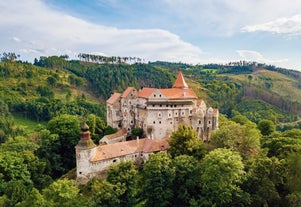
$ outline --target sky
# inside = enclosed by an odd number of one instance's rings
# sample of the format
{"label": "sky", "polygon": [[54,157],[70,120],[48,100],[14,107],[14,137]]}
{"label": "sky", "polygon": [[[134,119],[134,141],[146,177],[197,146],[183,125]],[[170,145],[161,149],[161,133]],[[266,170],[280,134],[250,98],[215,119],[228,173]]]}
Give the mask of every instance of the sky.
{"label": "sky", "polygon": [[180,62],[193,64],[224,63],[242,60],[260,62],[290,69],[301,70],[301,1],[297,0],[0,0],[0,53],[7,52],[14,52],[20,55],[21,60],[32,62],[36,58],[43,56],[62,55],[67,54],[72,59],[76,59],[79,53],[86,53],[110,56],[139,57],[148,61],[159,61]]}

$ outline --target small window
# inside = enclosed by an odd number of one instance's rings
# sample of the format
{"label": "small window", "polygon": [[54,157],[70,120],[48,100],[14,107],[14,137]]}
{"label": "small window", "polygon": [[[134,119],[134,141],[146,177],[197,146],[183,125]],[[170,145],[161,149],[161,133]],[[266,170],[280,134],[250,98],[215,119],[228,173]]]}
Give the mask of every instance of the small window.
{"label": "small window", "polygon": [[157,122],[153,121],[153,125],[154,124]]}
{"label": "small window", "polygon": [[161,93],[159,96],[160,97],[162,97]]}
{"label": "small window", "polygon": [[155,107],[154,103],[152,106]]}
{"label": "small window", "polygon": [[209,124],[211,124],[211,121],[208,121]]}
{"label": "small window", "polygon": [[162,107],[162,104],[160,104],[160,107]]}
{"label": "small window", "polygon": [[156,94],[154,94],[154,97],[156,97]]}
{"label": "small window", "polygon": [[161,124],[161,121],[159,121],[159,124]]}
{"label": "small window", "polygon": [[113,162],[116,162],[116,159],[114,159]]}

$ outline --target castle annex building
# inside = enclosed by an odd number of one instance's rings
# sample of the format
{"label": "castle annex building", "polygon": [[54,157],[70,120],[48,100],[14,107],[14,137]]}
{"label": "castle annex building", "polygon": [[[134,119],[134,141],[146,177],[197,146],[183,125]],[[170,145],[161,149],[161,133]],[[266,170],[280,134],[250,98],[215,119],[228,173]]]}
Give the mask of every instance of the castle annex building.
{"label": "castle annex building", "polygon": [[218,128],[218,109],[208,108],[203,100],[198,99],[193,90],[189,88],[184,79],[183,75],[180,71],[172,88],[159,89],[155,88],[144,88],[138,91],[133,87],[129,87],[122,93],[114,93],[107,101],[107,123],[114,128],[122,129],[126,129],[129,133],[133,127],[138,127],[143,129],[146,137],[157,139],[161,139],[165,137],[169,137],[173,131],[177,130],[179,125],[186,125],[190,126],[197,131],[198,136],[205,141],[208,141],[210,132]]}

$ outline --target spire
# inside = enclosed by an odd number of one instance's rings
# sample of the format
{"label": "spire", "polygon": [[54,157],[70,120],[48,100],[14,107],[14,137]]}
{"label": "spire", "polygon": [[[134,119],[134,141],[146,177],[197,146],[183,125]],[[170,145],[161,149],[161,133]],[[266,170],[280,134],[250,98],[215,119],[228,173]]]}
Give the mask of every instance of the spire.
{"label": "spire", "polygon": [[182,72],[180,71],[178,74],[177,78],[173,86],[173,88],[180,88],[187,89],[188,87],[188,86],[184,79]]}

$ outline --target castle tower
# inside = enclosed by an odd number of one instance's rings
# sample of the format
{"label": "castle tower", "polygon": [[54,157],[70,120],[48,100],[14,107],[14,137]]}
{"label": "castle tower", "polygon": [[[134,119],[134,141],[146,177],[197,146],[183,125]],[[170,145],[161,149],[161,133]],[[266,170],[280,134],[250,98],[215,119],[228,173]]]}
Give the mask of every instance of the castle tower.
{"label": "castle tower", "polygon": [[185,80],[181,71],[178,73],[178,74],[177,78],[173,86],[173,88],[177,88],[186,89],[188,88],[188,86]]}
{"label": "castle tower", "polygon": [[76,150],[76,162],[77,178],[76,182],[80,184],[84,184],[89,181],[90,173],[90,160],[95,154],[96,146],[92,140],[90,135],[89,126],[85,123],[84,123],[81,128],[80,140],[79,141],[75,148]]}

